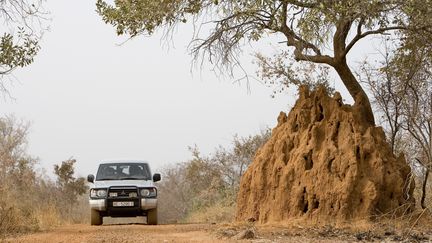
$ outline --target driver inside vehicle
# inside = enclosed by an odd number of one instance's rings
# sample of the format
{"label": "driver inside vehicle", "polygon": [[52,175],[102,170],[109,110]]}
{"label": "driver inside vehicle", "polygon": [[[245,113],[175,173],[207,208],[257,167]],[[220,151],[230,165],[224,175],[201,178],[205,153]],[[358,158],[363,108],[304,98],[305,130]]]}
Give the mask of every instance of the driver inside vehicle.
{"label": "driver inside vehicle", "polygon": [[102,174],[106,177],[108,178],[112,178],[115,177],[116,172],[115,169],[109,166],[105,167]]}
{"label": "driver inside vehicle", "polygon": [[143,170],[142,167],[141,167],[137,165],[130,165],[129,170],[129,175],[132,176],[144,176]]}

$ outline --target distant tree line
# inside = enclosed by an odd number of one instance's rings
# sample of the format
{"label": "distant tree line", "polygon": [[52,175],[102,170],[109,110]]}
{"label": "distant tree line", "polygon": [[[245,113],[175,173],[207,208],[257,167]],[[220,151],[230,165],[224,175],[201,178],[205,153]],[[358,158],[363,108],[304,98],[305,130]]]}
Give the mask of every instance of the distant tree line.
{"label": "distant tree line", "polygon": [[241,177],[251,162],[257,151],[268,139],[271,133],[269,128],[256,135],[243,137],[238,136],[234,136],[230,147],[219,146],[210,155],[202,155],[196,146],[190,148],[191,158],[187,161],[166,167],[163,174],[163,179],[158,186],[159,194],[160,220],[164,222],[215,222],[232,221],[234,214],[237,194]]}
{"label": "distant tree line", "polygon": [[85,214],[82,209],[86,207],[80,200],[80,196],[88,190],[84,178],[79,177],[75,177],[74,169],[75,159],[69,159],[54,167],[55,180],[50,179],[46,174],[36,169],[38,159],[28,154],[27,149],[27,139],[29,124],[12,117],[0,117],[0,124],[0,238],[6,234],[16,233],[44,229],[66,222],[81,222],[84,218]]}

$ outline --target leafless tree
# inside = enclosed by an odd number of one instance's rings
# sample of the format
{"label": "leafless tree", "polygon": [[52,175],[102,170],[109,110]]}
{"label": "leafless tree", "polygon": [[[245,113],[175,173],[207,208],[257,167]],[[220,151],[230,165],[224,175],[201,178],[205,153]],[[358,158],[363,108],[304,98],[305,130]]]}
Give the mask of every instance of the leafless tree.
{"label": "leafless tree", "polygon": [[243,137],[239,136],[233,136],[232,146],[226,147],[219,146],[215,150],[215,152],[209,155],[202,155],[196,146],[190,148],[191,154],[191,159],[164,169],[163,178],[159,185],[159,197],[161,212],[160,216],[162,221],[169,222],[175,222],[184,220],[192,213],[208,209],[214,205],[221,202],[232,207],[235,203],[240,180],[247,167],[252,161],[257,151],[267,140],[270,136],[270,130],[267,129],[256,135]]}
{"label": "leafless tree", "polygon": [[431,46],[425,45],[421,45],[419,41],[413,43],[408,43],[402,51],[392,53],[391,49],[387,49],[383,56],[384,61],[379,69],[375,69],[368,65],[363,65],[362,70],[366,75],[367,79],[364,80],[368,85],[373,96],[373,100],[380,114],[383,114],[384,121],[388,129],[389,139],[394,153],[403,152],[410,155],[412,165],[416,164],[421,165],[420,177],[422,177],[422,195],[420,200],[422,208],[426,208],[427,183],[432,164],[432,73]]}

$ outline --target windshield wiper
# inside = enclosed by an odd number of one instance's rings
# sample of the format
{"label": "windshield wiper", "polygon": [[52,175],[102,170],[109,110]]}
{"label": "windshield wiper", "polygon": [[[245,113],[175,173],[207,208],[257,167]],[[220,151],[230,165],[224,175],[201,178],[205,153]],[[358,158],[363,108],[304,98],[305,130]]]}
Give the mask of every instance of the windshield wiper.
{"label": "windshield wiper", "polygon": [[97,179],[98,181],[105,180],[120,180],[116,178],[100,178],[102,179]]}
{"label": "windshield wiper", "polygon": [[144,178],[132,177],[123,177],[118,180],[144,180]]}

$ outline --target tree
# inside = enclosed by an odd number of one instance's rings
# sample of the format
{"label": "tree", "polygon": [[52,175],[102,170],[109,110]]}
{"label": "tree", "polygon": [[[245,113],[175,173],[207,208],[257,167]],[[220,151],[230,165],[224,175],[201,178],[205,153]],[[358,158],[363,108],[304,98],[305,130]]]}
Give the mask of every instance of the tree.
{"label": "tree", "polygon": [[37,163],[37,159],[29,154],[27,150],[27,138],[29,127],[29,123],[11,116],[0,117],[0,220],[0,237],[7,233],[22,232],[28,230],[39,229],[40,223],[39,216],[43,207],[48,207],[52,200],[49,200],[53,191],[53,187],[42,190],[41,185],[45,182],[41,180],[42,176],[35,167]]}
{"label": "tree", "polygon": [[14,184],[19,189],[24,189],[28,184],[33,182],[35,178],[35,174],[33,168],[37,160],[28,155],[27,150],[27,139],[29,124],[18,120],[12,116],[0,118],[0,179],[1,183],[0,188],[3,186],[7,187],[9,185]]}
{"label": "tree", "polygon": [[54,172],[57,177],[57,184],[62,196],[63,203],[71,206],[77,202],[79,196],[87,192],[87,187],[85,178],[81,177],[75,178],[74,175],[74,165],[76,162],[76,160],[72,158],[62,162],[61,165],[54,165]]}
{"label": "tree", "polygon": [[84,178],[75,178],[73,166],[76,160],[69,160],[55,166],[55,170],[57,177],[57,183],[54,183],[45,173],[36,167],[38,159],[30,155],[27,150],[27,138],[29,127],[29,123],[18,119],[12,116],[0,117],[0,228],[0,238],[6,234],[38,230],[45,227],[55,225],[61,220],[60,215],[68,222],[85,218],[88,216],[81,214],[83,207],[79,208],[80,204],[75,204],[77,196],[86,192],[86,186]]}
{"label": "tree", "polygon": [[213,156],[209,159],[214,165],[218,165],[219,169],[224,177],[224,180],[228,188],[234,196],[236,196],[239,186],[241,178],[249,165],[253,160],[257,152],[271,136],[271,129],[265,129],[258,134],[245,137],[240,137],[237,135],[233,136],[232,148],[227,149],[221,146],[217,148]]}
{"label": "tree", "polygon": [[209,34],[202,38],[200,31],[194,36],[190,46],[195,58],[207,58],[217,66],[230,68],[234,64],[238,63],[237,57],[244,43],[258,40],[269,35],[282,36],[287,47],[281,47],[281,52],[288,61],[292,56],[294,60],[328,65],[335,70],[355,101],[362,109],[366,121],[374,126],[375,122],[369,99],[367,95],[348,65],[347,56],[352,49],[360,40],[372,35],[381,35],[397,31],[403,39],[406,33],[401,30],[408,30],[417,32],[430,31],[431,28],[414,19],[423,18],[425,11],[419,10],[419,6],[430,6],[432,1],[406,0],[282,0],[243,1],[221,0],[115,0],[113,6],[102,0],[97,0],[97,10],[105,22],[115,26],[119,35],[128,35],[132,37],[142,34],[152,34],[157,30],[163,28],[167,30],[173,29],[178,23],[190,21],[212,26]]}
{"label": "tree", "polygon": [[[384,116],[384,120],[389,130],[391,147],[397,152],[401,152],[408,154],[412,157],[411,165],[420,165],[422,169],[418,173],[422,181],[422,195],[420,200],[422,208],[426,208],[427,183],[432,164],[432,50],[431,33],[426,33],[423,35],[409,33],[407,38],[402,41],[396,51],[388,50],[385,54],[382,66],[377,69],[367,65],[363,66],[363,70],[367,77],[366,82],[370,88],[374,100],[378,109]],[[432,23],[432,19],[429,16],[429,20],[423,18],[422,21]],[[397,145],[404,144],[404,148]],[[399,143],[404,138],[405,142]]]}
{"label": "tree", "polygon": [[0,38],[0,89],[6,91],[3,81],[3,76],[9,74],[18,67],[24,67],[32,63],[40,48],[39,43],[44,28],[43,23],[46,19],[47,14],[42,7],[43,0],[4,0],[0,2],[0,18],[2,21],[6,30],[4,34]]}
{"label": "tree", "polygon": [[[204,157],[196,146],[190,148],[191,158],[185,162],[170,166],[164,169],[163,182],[158,186],[161,212],[160,216],[164,222],[172,222],[184,219],[189,215],[201,211],[205,211],[213,206],[220,204],[229,207],[233,207],[236,197],[241,177],[247,167],[252,161],[259,148],[267,141],[270,136],[270,129],[266,129],[255,135],[243,137],[235,135],[233,138],[231,146],[227,148],[222,146],[217,147],[213,153]],[[217,213],[221,216],[230,212]]]}
{"label": "tree", "polygon": [[378,111],[378,113],[382,115],[382,120],[393,154],[397,154],[406,152],[405,148],[402,146],[401,141],[403,135],[402,122],[402,108],[401,106],[405,98],[405,94],[407,86],[407,82],[402,82],[389,67],[391,62],[393,49],[388,42],[385,42],[385,49],[382,55],[383,61],[379,62],[379,67],[375,67],[366,62],[362,64],[358,76],[361,81],[367,85],[372,96],[372,101]]}
{"label": "tree", "polygon": [[185,217],[189,211],[192,205],[191,201],[192,195],[191,184],[186,178],[186,167],[184,163],[180,164],[172,165],[164,169],[163,179],[158,187],[158,193],[160,213],[159,217],[162,222],[170,223],[177,222]]}
{"label": "tree", "polygon": [[418,46],[418,42],[413,45],[406,42],[402,52],[397,53],[388,68],[392,70],[399,79],[401,83],[405,85],[404,96],[401,103],[401,108],[402,116],[401,127],[410,134],[411,140],[416,144],[416,155],[415,159],[423,168],[422,195],[420,200],[422,208],[426,208],[426,191],[429,174],[432,167],[432,58],[432,46],[429,40],[429,45]]}
{"label": "tree", "polygon": [[402,124],[403,128],[409,133],[418,147],[418,156],[415,158],[418,163],[422,165],[424,169],[422,187],[421,205],[424,210],[427,207],[425,203],[427,183],[430,171],[432,168],[432,77],[431,73],[432,69],[430,69],[428,73],[429,76],[427,80],[416,80],[415,82],[411,82],[407,87],[405,99],[402,105],[404,114],[403,116],[404,120]]}

